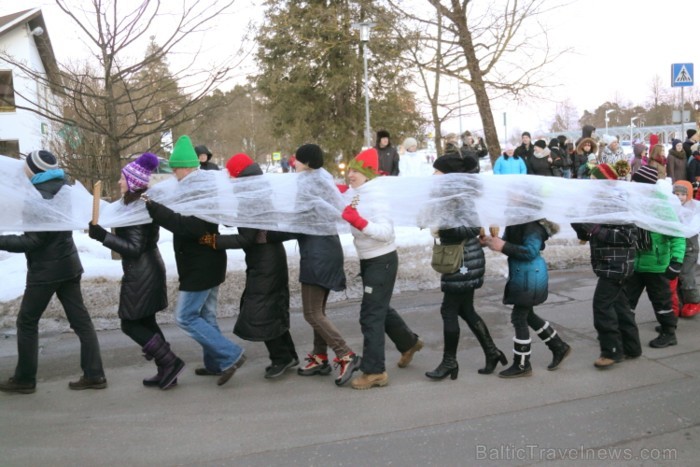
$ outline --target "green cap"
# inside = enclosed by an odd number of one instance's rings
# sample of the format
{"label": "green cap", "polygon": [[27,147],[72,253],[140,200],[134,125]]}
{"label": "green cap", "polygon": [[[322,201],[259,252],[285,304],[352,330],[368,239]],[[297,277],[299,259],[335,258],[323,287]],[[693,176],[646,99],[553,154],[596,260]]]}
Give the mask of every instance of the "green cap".
{"label": "green cap", "polygon": [[185,135],[179,137],[175,145],[169,160],[169,166],[172,168],[192,168],[199,167],[200,163],[189,136]]}

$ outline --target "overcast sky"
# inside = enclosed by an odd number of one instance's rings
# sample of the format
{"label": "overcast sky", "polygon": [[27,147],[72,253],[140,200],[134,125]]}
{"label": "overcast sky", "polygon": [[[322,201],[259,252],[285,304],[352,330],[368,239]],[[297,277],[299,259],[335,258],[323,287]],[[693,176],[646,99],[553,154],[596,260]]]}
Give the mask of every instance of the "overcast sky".
{"label": "overcast sky", "polygon": [[[546,94],[554,101],[570,99],[581,114],[584,109],[592,110],[606,101],[618,100],[624,103],[646,104],[650,99],[652,81],[657,74],[670,91],[671,63],[695,62],[696,71],[700,66],[700,46],[694,31],[700,29],[700,2],[696,0],[667,0],[663,2],[645,2],[637,0],[574,0],[543,18],[549,29],[550,43],[556,48],[570,48],[571,52],[558,59],[553,69],[558,70],[554,78],[559,84]],[[232,50],[240,41],[247,21],[262,17],[261,0],[237,0],[235,15],[226,16],[204,36],[192,41],[193,46],[203,48],[214,62],[221,51]],[[503,130],[503,111],[508,113],[508,134],[515,129],[535,131],[545,130],[553,119],[556,104],[548,100],[537,100],[517,107],[513,102],[494,102],[493,110],[500,134]],[[42,7],[58,61],[70,60],[80,47],[75,38],[76,30],[51,0],[23,0],[21,8]],[[461,120],[464,129],[480,130],[481,124],[478,117],[466,117]],[[7,14],[19,10],[7,1],[1,1],[0,14]],[[686,88],[686,99],[700,99],[697,85],[693,88]],[[445,131],[458,131],[460,122],[456,119],[447,123]],[[239,69],[235,79],[242,81],[252,68]]]}

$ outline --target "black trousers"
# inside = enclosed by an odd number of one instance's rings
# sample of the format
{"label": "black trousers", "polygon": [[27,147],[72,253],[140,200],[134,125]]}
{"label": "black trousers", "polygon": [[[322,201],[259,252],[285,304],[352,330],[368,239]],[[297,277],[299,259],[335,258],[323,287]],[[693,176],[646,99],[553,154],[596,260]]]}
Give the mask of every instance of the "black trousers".
{"label": "black trousers", "polygon": [[35,383],[38,364],[38,323],[52,296],[56,294],[63,307],[70,326],[79,338],[81,346],[80,364],[85,377],[90,378],[104,377],[104,374],[98,340],[92,321],[84,304],[80,287],[80,275],[70,280],[48,284],[32,285],[27,285],[21,303],[17,319],[17,335],[18,361],[15,373],[16,381],[24,383]]}
{"label": "black trousers", "polygon": [[157,323],[155,314],[136,320],[131,320],[121,319],[121,331],[142,347],[156,334],[160,334],[163,339],[166,340],[160,328]]}
{"label": "black trousers", "polygon": [[535,330],[541,329],[545,325],[545,321],[534,312],[534,308],[530,306],[514,305],[511,314],[511,322],[514,326],[515,336],[517,340],[525,341],[530,338],[528,326]]}
{"label": "black trousers", "polygon": [[440,311],[443,320],[444,332],[455,332],[459,334],[460,330],[458,318],[464,319],[468,324],[470,328],[474,327],[477,322],[481,320],[480,316],[476,312],[474,306],[474,289],[470,288],[461,293],[444,293]]}
{"label": "black trousers", "polygon": [[385,333],[395,345],[398,351],[402,353],[408,350],[416,344],[418,337],[407,325],[397,312],[390,304],[398,269],[398,254],[394,251],[376,258],[360,260],[360,269],[363,285],[363,295],[360,312],[360,324],[364,339],[362,359],[360,368],[364,373],[373,374],[385,372]]}
{"label": "black trousers", "polygon": [[676,329],[678,318],[673,314],[669,281],[662,273],[634,272],[632,276],[627,280],[626,286],[631,310],[635,310],[641,295],[645,288],[649,299],[651,303],[657,320],[665,331],[673,331]]}
{"label": "black trousers", "polygon": [[594,326],[597,332],[601,351],[601,356],[617,360],[626,355],[632,357],[640,356],[642,351],[638,329],[635,319],[635,315],[631,310],[626,288],[621,281],[603,277],[599,277],[592,301]]}
{"label": "black trousers", "polygon": [[268,351],[270,360],[273,364],[282,363],[282,364],[287,363],[294,359],[298,359],[298,357],[292,337],[289,331],[288,331],[276,338],[264,341]]}

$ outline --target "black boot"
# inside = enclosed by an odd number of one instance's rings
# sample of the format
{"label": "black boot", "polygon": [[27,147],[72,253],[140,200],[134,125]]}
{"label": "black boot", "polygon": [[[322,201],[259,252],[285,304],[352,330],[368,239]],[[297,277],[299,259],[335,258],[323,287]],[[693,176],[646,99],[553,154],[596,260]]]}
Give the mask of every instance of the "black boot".
{"label": "black boot", "polygon": [[435,370],[425,373],[428,378],[440,380],[450,375],[452,380],[457,379],[458,373],[458,364],[456,359],[456,355],[460,334],[459,329],[455,332],[443,331],[444,341],[444,345],[443,360]]}
{"label": "black boot", "polygon": [[[164,369],[161,367],[157,367],[157,374],[149,378],[144,378],[142,382],[144,386],[149,387],[157,387],[162,379],[164,374]],[[177,385],[177,377],[171,385],[172,386]],[[151,358],[146,357],[148,361]]]}
{"label": "black boot", "polygon": [[456,380],[458,376],[459,368],[458,363],[454,354],[449,354],[445,353],[441,362],[435,370],[431,371],[425,373],[426,377],[436,380],[441,380],[445,378],[449,375],[452,380]]}
{"label": "black boot", "polygon": [[478,370],[478,374],[492,374],[499,362],[503,365],[507,365],[507,359],[503,352],[498,349],[492,339],[484,321],[480,318],[474,326],[468,325],[480,344],[485,355],[485,367]]}
{"label": "black boot", "polygon": [[529,339],[522,341],[514,338],[514,347],[513,351],[514,355],[512,365],[499,373],[499,377],[506,378],[511,378],[529,376],[532,374],[532,370],[530,362],[531,346],[531,340]]}
{"label": "black boot", "polygon": [[551,327],[549,322],[545,322],[545,325],[540,330],[536,331],[537,334],[548,347],[551,351],[553,355],[552,362],[546,367],[550,371],[556,370],[561,362],[571,353],[571,347],[560,338],[555,330]]}
{"label": "black boot", "polygon": [[162,376],[158,383],[159,388],[164,390],[169,388],[174,384],[179,373],[184,369],[185,363],[174,354],[170,349],[170,345],[163,338],[160,334],[155,334],[146,344],[143,348],[144,354],[148,360],[154,359],[159,369],[159,374],[162,368]]}

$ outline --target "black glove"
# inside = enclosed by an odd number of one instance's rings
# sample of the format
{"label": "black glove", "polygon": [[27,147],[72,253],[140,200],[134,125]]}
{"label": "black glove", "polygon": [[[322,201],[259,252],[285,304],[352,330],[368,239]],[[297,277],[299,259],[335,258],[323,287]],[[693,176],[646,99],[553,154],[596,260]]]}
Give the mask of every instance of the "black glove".
{"label": "black glove", "polygon": [[142,195],[141,199],[143,199],[145,203],[145,206],[148,212],[150,217],[153,217],[153,212],[157,207],[159,204],[156,202],[145,196],[145,195],[146,194]]}
{"label": "black glove", "polygon": [[98,241],[104,242],[107,234],[106,230],[98,224],[89,223],[88,230],[89,237]]}
{"label": "black glove", "polygon": [[682,265],[681,263],[675,261],[671,261],[669,265],[664,274],[667,279],[672,280],[676,278],[680,273]]}
{"label": "black glove", "polygon": [[463,239],[459,237],[460,232],[460,228],[449,228],[447,229],[440,229],[438,233],[439,237],[440,237],[441,241],[450,242],[459,242]]}

